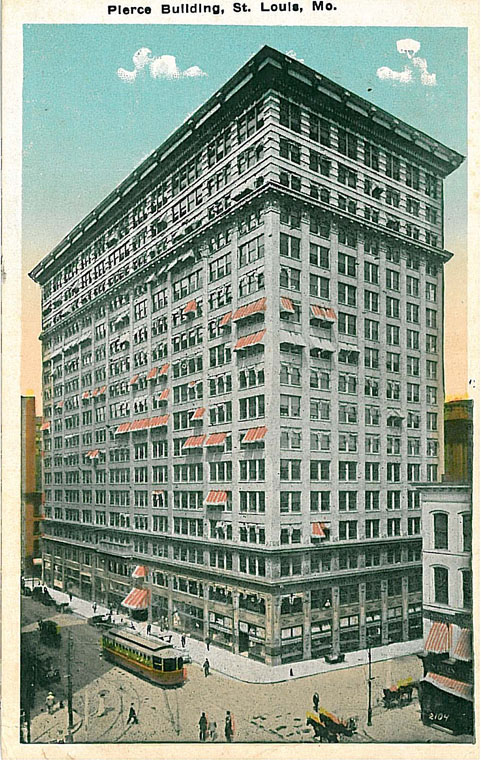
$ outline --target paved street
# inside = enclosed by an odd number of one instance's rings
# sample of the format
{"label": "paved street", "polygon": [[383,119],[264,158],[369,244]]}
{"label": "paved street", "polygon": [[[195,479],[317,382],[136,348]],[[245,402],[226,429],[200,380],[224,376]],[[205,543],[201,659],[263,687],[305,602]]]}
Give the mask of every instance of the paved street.
{"label": "paved street", "polygon": [[[188,666],[188,680],[181,689],[164,690],[100,659],[98,647],[99,632],[80,618],[72,614],[55,616],[63,627],[59,664],[62,675],[66,673],[65,655],[68,629],[72,631],[74,643],[72,672],[74,692],[75,742],[198,742],[198,721],[202,711],[218,723],[219,741],[224,741],[223,728],[226,709],[233,713],[236,727],[235,742],[313,742],[312,731],[305,726],[306,711],[311,709],[313,691],[319,692],[321,706],[340,717],[358,717],[359,730],[348,742],[460,742],[470,740],[423,726],[419,718],[419,706],[416,699],[408,706],[387,711],[379,704],[374,705],[372,727],[365,727],[367,700],[367,667],[363,665],[277,683],[263,684],[247,684],[215,672],[205,679],[200,665],[193,663]],[[375,703],[380,701],[383,686],[410,676],[417,680],[421,675],[421,663],[415,655],[373,663],[373,692]],[[31,735],[32,742],[53,742],[63,733],[66,725],[66,710],[59,710],[53,715],[46,714],[44,702],[46,690],[38,690],[33,715]],[[40,617],[53,617],[52,611],[29,599],[23,599],[23,627],[29,626]],[[132,726],[126,726],[129,707],[133,701],[140,723]],[[99,692],[105,692],[105,714],[98,717]],[[54,694],[65,699],[66,691],[63,684]],[[215,648],[211,647],[210,656],[215,659]]]}

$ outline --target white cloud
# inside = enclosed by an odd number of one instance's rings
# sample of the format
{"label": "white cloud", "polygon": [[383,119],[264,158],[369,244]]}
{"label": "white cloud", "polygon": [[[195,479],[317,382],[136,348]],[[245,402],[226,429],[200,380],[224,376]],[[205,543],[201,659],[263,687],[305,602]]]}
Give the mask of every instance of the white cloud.
{"label": "white cloud", "polygon": [[414,56],[419,52],[421,45],[419,41],[407,38],[407,39],[398,40],[396,44],[398,53],[408,58],[408,63],[402,71],[395,71],[388,67],[381,67],[377,69],[377,75],[380,80],[389,80],[403,84],[413,83],[415,81],[416,69],[419,70],[419,80],[422,85],[427,86],[435,86],[437,82],[436,79],[436,74],[428,72],[428,67],[426,59]]}
{"label": "white cloud", "polygon": [[133,55],[134,71],[129,71],[120,67],[117,71],[117,76],[123,81],[130,83],[135,82],[138,74],[148,68],[150,75],[153,79],[164,79],[171,80],[183,78],[193,78],[207,75],[202,71],[200,67],[195,65],[190,67],[183,71],[178,67],[175,56],[170,55],[152,56],[152,51],[146,47],[142,47]]}

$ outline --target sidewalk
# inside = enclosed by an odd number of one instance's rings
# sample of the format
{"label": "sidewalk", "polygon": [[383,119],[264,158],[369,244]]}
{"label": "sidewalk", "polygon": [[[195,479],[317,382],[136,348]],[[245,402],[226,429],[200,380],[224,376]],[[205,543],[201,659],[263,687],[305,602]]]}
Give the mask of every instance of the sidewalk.
{"label": "sidewalk", "polygon": [[[186,636],[186,648],[193,661],[201,665],[208,657],[211,670],[237,680],[249,683],[276,683],[367,664],[367,650],[347,653],[344,662],[330,665],[322,659],[309,660],[274,666],[270,666],[220,648],[211,643],[209,653],[205,643]],[[378,662],[420,653],[423,648],[423,640],[419,639],[372,648],[372,663]],[[70,607],[75,614],[87,619],[94,615],[109,614],[109,608],[97,604],[96,613],[93,612],[92,602],[73,597]],[[162,636],[171,635],[171,644],[181,650],[181,634],[161,629],[153,622],[151,632],[153,639]],[[127,613],[123,615],[112,614],[113,624],[123,624],[130,626],[131,621]],[[68,594],[49,588],[49,593],[59,602],[69,601]],[[135,631],[145,637],[147,623],[134,621]],[[294,673],[290,675],[291,668]]]}

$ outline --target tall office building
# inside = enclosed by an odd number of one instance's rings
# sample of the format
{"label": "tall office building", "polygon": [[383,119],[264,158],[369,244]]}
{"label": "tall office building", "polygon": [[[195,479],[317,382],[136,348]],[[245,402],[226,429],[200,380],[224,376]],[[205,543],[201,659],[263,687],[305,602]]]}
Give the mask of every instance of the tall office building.
{"label": "tall office building", "polygon": [[422,636],[421,514],[416,482],[439,480],[442,466],[443,356],[443,265],[451,256],[443,247],[443,179],[463,161],[460,155],[298,62],[265,46],[89,215],[34,269],[31,276],[42,286],[45,480],[46,504],[45,573],[52,585],[115,603],[127,596],[132,568],[141,563],[149,568],[153,618],[166,617],[170,626],[272,664],[354,650]]}

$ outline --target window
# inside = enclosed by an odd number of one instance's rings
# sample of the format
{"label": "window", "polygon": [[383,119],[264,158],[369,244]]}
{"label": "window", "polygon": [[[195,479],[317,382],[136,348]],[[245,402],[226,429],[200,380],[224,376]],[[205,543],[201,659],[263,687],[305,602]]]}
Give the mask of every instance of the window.
{"label": "window", "polygon": [[338,463],[339,469],[339,481],[357,481],[357,463],[349,461],[341,461]]}
{"label": "window", "polygon": [[[300,270],[289,267],[282,266],[280,269],[280,286],[284,288],[293,290],[300,291]],[[325,279],[323,278],[317,278],[320,279]],[[311,274],[311,278],[313,277]]]}
{"label": "window", "polygon": [[377,462],[365,462],[365,478],[367,482],[378,482],[380,479],[380,464]]}
{"label": "window", "polygon": [[238,256],[239,264],[239,268],[240,268],[259,259],[264,257],[264,236],[262,235],[252,239],[239,247],[239,252]]}
{"label": "window", "polygon": [[338,330],[340,334],[344,334],[354,336],[357,334],[357,318],[355,315],[339,312],[338,319]]}
{"label": "window", "polygon": [[408,164],[406,166],[406,177],[405,181],[407,186],[417,190],[419,189],[419,185],[420,171],[418,167]]}
{"label": "window", "polygon": [[400,354],[388,351],[386,354],[386,369],[391,372],[400,372]]}
{"label": "window", "polygon": [[419,201],[415,199],[408,196],[406,200],[406,208],[407,212],[415,216],[419,216],[420,209],[420,205]]}
{"label": "window", "polygon": [[379,511],[380,507],[380,491],[365,491],[365,511]]}
{"label": "window", "polygon": [[379,148],[365,141],[364,146],[364,164],[369,167],[376,171],[379,171]]}
{"label": "window", "polygon": [[298,396],[292,396],[281,394],[280,401],[280,417],[301,417],[301,398]]}
{"label": "window", "polygon": [[367,434],[365,437],[365,448],[366,454],[376,454],[380,453],[380,435]]}
{"label": "window", "polygon": [[299,481],[301,478],[301,460],[280,459],[280,481]]}
{"label": "window", "polygon": [[330,451],[330,433],[325,431],[321,431],[311,430],[310,435],[310,451]]}
{"label": "window", "polygon": [[449,592],[448,588],[449,578],[449,572],[447,568],[443,567],[434,567],[434,602],[447,605],[449,602]]}
{"label": "window", "polygon": [[378,265],[368,261],[364,261],[364,281],[373,284],[379,284],[379,267]]}
{"label": "window", "polygon": [[467,609],[472,609],[472,575],[470,570],[466,569],[467,570],[461,570],[462,580],[462,591],[463,607]]}
{"label": "window", "polygon": [[[323,246],[315,244],[311,242],[310,245],[310,263],[313,265],[324,268],[329,268],[329,256],[330,252],[329,249]],[[281,237],[282,239],[282,232]]]}
{"label": "window", "polygon": [[400,345],[400,327],[395,325],[388,324],[386,328],[386,337],[388,345],[396,345],[396,346]]}
{"label": "window", "polygon": [[357,157],[357,136],[343,129],[338,129],[338,148],[339,152],[351,158],[356,159]]}
{"label": "window", "polygon": [[346,185],[350,187],[355,188],[357,184],[357,173],[346,166],[340,164],[338,167],[338,180],[340,184]]}
{"label": "window", "polygon": [[301,129],[301,111],[300,107],[281,97],[280,101],[279,112],[279,123],[283,126],[285,126],[293,131],[300,133]]}
{"label": "window", "polygon": [[330,479],[330,461],[326,460],[310,460],[310,479],[315,482],[322,481],[326,481]]}
{"label": "window", "polygon": [[357,540],[358,532],[357,528],[358,524],[356,520],[349,520],[345,521],[341,520],[339,523],[339,540]]}
{"label": "window", "polygon": [[[310,295],[313,296],[325,299],[329,299],[330,283],[328,278],[327,278],[312,274],[310,274]],[[287,284],[283,285],[282,278],[282,267],[281,269],[281,286],[286,287],[290,286]],[[297,272],[299,276],[300,272],[298,270],[290,270]],[[294,289],[301,289],[298,287]]]}
{"label": "window", "polygon": [[364,364],[367,369],[379,369],[379,350],[372,348],[365,348],[364,359]]}
{"label": "window", "polygon": [[436,513],[433,515],[434,537],[434,549],[448,550],[448,515],[445,513]]}
{"label": "window", "polygon": [[310,491],[310,508],[311,512],[326,511],[330,511],[330,491]]}
{"label": "window", "polygon": [[356,306],[356,286],[340,282],[338,284],[338,300],[340,304],[352,306]]}
{"label": "window", "polygon": [[280,513],[297,512],[301,512],[301,492],[295,491],[280,491]]}
{"label": "window", "polygon": [[311,140],[318,142],[325,146],[329,147],[331,143],[330,136],[330,124],[327,120],[316,115],[317,114],[309,113],[309,136]]}
{"label": "window", "polygon": [[399,463],[391,463],[391,462],[387,464],[387,482],[400,482],[401,478],[400,465]]}
{"label": "window", "polygon": [[373,291],[365,290],[364,293],[364,306],[365,310],[377,313],[379,312],[379,294]]}
{"label": "window", "polygon": [[239,461],[240,469],[240,481],[261,481],[265,479],[265,461],[260,459],[254,459],[246,461]]}
{"label": "window", "polygon": [[388,518],[387,523],[387,533],[388,537],[399,536],[401,535],[401,518]]}
{"label": "window", "polygon": [[339,274],[355,277],[356,275],[356,261],[355,257],[340,252],[338,255],[338,270]]}
{"label": "window", "polygon": [[472,552],[472,520],[470,514],[462,514],[462,551],[467,552]]}
{"label": "window", "polygon": [[408,535],[419,535],[421,528],[421,522],[420,517],[408,517]]}
{"label": "window", "polygon": [[399,510],[401,507],[401,492],[399,491],[387,490],[387,510]]}
{"label": "window", "polygon": [[310,399],[310,419],[314,421],[317,420],[330,420],[330,401],[321,399]]}
{"label": "window", "polygon": [[375,341],[379,341],[379,322],[365,318],[364,323],[364,335],[365,339]]}
{"label": "window", "polygon": [[436,431],[437,429],[437,417],[438,417],[437,413],[429,412],[428,411],[426,415],[427,421],[427,430],[430,431]]}
{"label": "window", "polygon": [[[264,395],[260,395],[256,396],[251,396],[239,400],[239,412],[241,420],[251,419],[264,416],[265,408],[264,399]],[[298,398],[300,403],[300,397],[286,397],[289,398]]]}
{"label": "window", "polygon": [[386,158],[386,175],[391,178],[396,180],[400,179],[400,159],[387,153]]}
{"label": "window", "polygon": [[356,452],[358,447],[357,446],[357,434],[351,433],[339,433],[339,443],[338,450],[341,452],[345,451],[348,452]]}
{"label": "window", "polygon": [[284,233],[280,233],[280,254],[284,256],[290,257],[296,259],[300,259],[300,238],[295,237],[288,235]]}
{"label": "window", "polygon": [[365,521],[365,537],[368,539],[379,538],[380,534],[380,519],[369,519]]}
{"label": "window", "polygon": [[357,491],[339,491],[339,511],[357,511]]}
{"label": "window", "polygon": [[386,203],[391,206],[398,208],[400,204],[400,194],[399,192],[388,187],[386,191]]}
{"label": "window", "polygon": [[408,509],[419,509],[420,507],[420,493],[417,491],[409,491],[407,492],[408,498]]}
{"label": "window", "polygon": [[366,406],[365,411],[365,425],[380,425],[380,411],[379,407]]}
{"label": "window", "polygon": [[425,178],[425,194],[430,197],[436,199],[438,195],[438,181],[436,176],[431,174],[426,173]]}
{"label": "window", "polygon": [[345,404],[341,403],[339,406],[339,420],[340,424],[355,424],[357,421],[357,406],[353,404]]}

